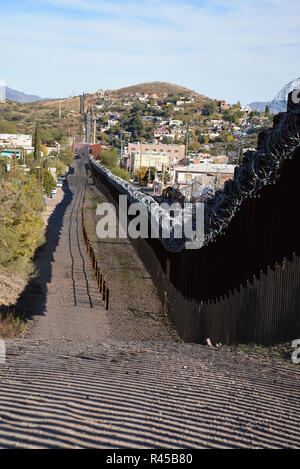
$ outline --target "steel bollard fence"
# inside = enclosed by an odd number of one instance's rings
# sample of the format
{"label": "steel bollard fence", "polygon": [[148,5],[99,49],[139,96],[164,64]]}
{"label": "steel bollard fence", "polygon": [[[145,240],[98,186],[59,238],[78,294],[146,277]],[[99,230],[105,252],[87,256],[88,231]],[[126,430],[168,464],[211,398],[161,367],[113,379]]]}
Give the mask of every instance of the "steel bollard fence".
{"label": "steel bollard fence", "polygon": [[[97,260],[93,247],[90,242],[84,223],[83,205],[82,203],[82,230],[85,243],[87,248],[87,252],[91,260],[92,265],[95,275],[100,295],[105,304],[105,308],[107,311],[109,307],[110,291],[105,280],[100,267]],[[82,200],[84,204],[85,198],[85,193]]]}
{"label": "steel bollard fence", "polygon": [[103,285],[102,298],[105,303],[106,293],[106,283],[104,279]]}

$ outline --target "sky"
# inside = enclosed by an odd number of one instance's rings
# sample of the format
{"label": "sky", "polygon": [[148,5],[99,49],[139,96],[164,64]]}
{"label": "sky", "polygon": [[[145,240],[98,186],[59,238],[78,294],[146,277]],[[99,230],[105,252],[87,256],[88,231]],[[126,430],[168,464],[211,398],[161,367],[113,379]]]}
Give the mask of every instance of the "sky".
{"label": "sky", "polygon": [[166,81],[187,87],[211,98],[224,99],[231,103],[271,100],[286,83],[299,76],[300,16],[300,0],[105,0],[0,0],[0,76],[11,88],[45,97],[67,97],[85,92],[93,92],[99,89],[114,89],[149,81]]}

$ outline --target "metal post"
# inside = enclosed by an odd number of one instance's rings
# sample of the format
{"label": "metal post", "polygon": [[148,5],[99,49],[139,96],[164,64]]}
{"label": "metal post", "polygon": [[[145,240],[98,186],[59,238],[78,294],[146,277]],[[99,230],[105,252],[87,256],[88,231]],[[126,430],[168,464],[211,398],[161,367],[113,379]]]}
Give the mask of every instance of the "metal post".
{"label": "metal post", "polygon": [[186,130],[186,141],[185,156],[187,160],[188,150],[189,134],[189,128],[187,125]]}
{"label": "metal post", "polygon": [[106,283],[104,280],[103,285],[102,297],[103,301],[105,301],[106,295]]}
{"label": "metal post", "polygon": [[124,133],[121,133],[121,148],[120,161],[122,161],[123,157],[123,146],[124,142],[123,139]]}
{"label": "metal post", "polygon": [[14,181],[16,181],[16,154],[14,154]]}

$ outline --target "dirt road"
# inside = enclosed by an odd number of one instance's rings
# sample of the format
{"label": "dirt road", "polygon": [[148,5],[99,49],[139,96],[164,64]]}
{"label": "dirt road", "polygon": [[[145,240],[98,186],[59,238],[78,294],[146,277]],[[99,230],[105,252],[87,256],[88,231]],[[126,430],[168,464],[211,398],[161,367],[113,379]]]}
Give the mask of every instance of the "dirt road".
{"label": "dirt road", "polygon": [[25,339],[8,340],[6,363],[0,365],[0,447],[43,448],[214,448],[300,448],[299,424],[300,420],[300,368],[280,365],[245,354],[231,352],[194,344],[184,344],[171,341],[168,326],[162,322],[160,341],[154,340],[151,331],[151,323],[144,323],[149,335],[142,334],[143,340],[137,341],[120,340],[120,331],[115,335],[109,315],[103,308],[82,239],[80,219],[85,174],[84,163],[77,160],[75,173],[69,176],[64,198],[50,217],[47,233],[47,244],[37,257],[40,271],[39,286],[34,294],[25,291],[21,300],[32,312],[32,323]]}

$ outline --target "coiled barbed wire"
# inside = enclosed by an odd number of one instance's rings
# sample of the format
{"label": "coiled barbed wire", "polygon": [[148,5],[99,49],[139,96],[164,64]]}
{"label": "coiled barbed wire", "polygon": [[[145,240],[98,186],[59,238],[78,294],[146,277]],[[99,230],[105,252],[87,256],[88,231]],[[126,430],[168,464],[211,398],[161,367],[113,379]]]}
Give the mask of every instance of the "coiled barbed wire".
{"label": "coiled barbed wire", "polygon": [[[276,182],[279,177],[282,163],[287,158],[300,146],[300,106],[290,102],[288,112],[279,114],[274,117],[273,128],[259,134],[257,151],[248,151],[244,154],[243,165],[236,168],[234,178],[225,182],[223,190],[218,190],[215,195],[207,198],[204,207],[204,225],[203,230],[197,231],[197,209],[198,203],[189,204],[184,208],[176,210],[176,216],[172,216],[169,210],[163,209],[152,197],[145,194],[133,185],[114,175],[91,157],[90,158],[91,164],[107,178],[117,189],[121,193],[127,195],[130,203],[139,202],[146,206],[152,223],[156,224],[158,228],[159,238],[167,250],[174,252],[179,252],[185,249],[188,242],[195,248],[199,248],[211,242],[215,241],[217,237],[225,232],[230,222],[240,208],[244,200],[257,194],[265,185]],[[186,235],[183,225],[189,221],[194,231],[190,237]],[[175,237],[180,224],[182,228],[182,238]],[[166,238],[162,233],[170,226],[170,237]]]}

